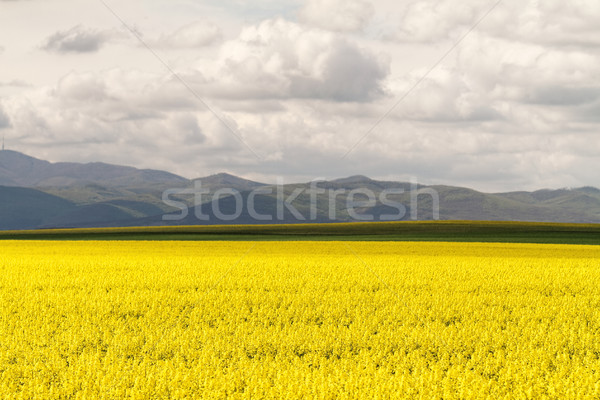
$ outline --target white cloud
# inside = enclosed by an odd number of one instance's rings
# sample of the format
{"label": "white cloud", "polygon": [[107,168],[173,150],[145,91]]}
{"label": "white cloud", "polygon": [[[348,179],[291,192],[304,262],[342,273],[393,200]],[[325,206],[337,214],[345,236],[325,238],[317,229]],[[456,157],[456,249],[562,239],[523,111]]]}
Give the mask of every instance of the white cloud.
{"label": "white cloud", "polygon": [[[97,150],[110,148],[111,157],[122,157],[131,152],[130,164],[134,160],[141,164],[148,162],[148,155],[162,148],[171,152],[194,153],[198,155],[218,157],[218,154],[239,151],[241,145],[211,113],[190,99],[190,93],[180,90],[181,85],[174,82],[171,77],[114,69],[97,74],[91,73],[71,73],[65,76],[53,87],[34,90],[28,93],[27,97],[13,98],[8,101],[8,110],[14,122],[14,135],[20,137],[19,144],[23,146],[40,147],[51,147],[58,151],[64,146],[81,149],[75,157],[80,161]],[[223,115],[231,126],[236,126],[235,121]],[[179,99],[167,107],[169,97]]]}
{"label": "white cloud", "polygon": [[[436,123],[466,123],[492,121],[503,118],[494,101],[485,90],[479,90],[455,68],[440,68],[423,80],[413,91],[406,100],[402,102],[395,108],[391,117],[397,120],[409,120]],[[419,79],[423,76],[424,72],[419,71],[393,83],[394,93],[405,93],[412,88]]]}
{"label": "white cloud", "polygon": [[216,25],[209,22],[198,21],[186,25],[178,29],[170,34],[161,36],[154,44],[159,47],[164,48],[197,48],[211,45],[222,40],[222,30]]}
{"label": "white cloud", "polygon": [[[528,5],[524,5],[518,1],[514,0],[508,3],[508,7],[501,11],[499,15],[495,17],[496,21],[490,33],[505,36],[518,41],[533,42],[551,46],[570,47],[600,47],[600,5],[595,0],[578,0],[566,2],[556,1],[536,1]],[[508,12],[513,14],[513,18],[506,18]],[[500,24],[499,17],[504,17],[504,22]]]}
{"label": "white cloud", "polygon": [[247,98],[304,98],[327,99],[335,101],[366,101],[380,97],[383,93],[382,82],[389,72],[389,61],[384,56],[374,54],[343,37],[337,34],[311,28],[280,19],[265,21],[259,25],[245,28],[237,39],[223,44],[215,77],[214,92],[217,96]]}
{"label": "white cloud", "polygon": [[362,0],[307,0],[299,15],[300,21],[313,25],[317,27],[334,31],[345,32],[354,32],[363,30],[370,21],[374,14],[374,8],[372,3]]}
{"label": "white cloud", "polygon": [[[491,191],[600,184],[597,134],[600,126],[600,69],[598,3],[586,0],[530,2],[504,0],[463,42],[387,116],[345,160],[341,157],[398,101],[491,5],[475,0],[461,2],[424,0],[399,3],[376,0],[372,19],[366,2],[340,3],[335,1],[307,2],[297,8],[294,2],[264,2],[260,12],[247,17],[219,3],[215,13],[189,11],[201,6],[175,1],[168,6],[160,1],[146,9],[131,1],[120,11],[129,22],[129,15],[145,15],[138,21],[145,38],[198,95],[209,104],[263,159],[258,161],[213,114],[142,46],[107,46],[103,52],[90,51],[118,38],[109,36],[119,21],[55,17],[30,35],[25,43],[16,40],[2,56],[3,68],[0,74],[5,131],[19,150],[54,160],[101,161],[167,169],[192,178],[223,170],[257,179],[272,180],[277,174],[300,180],[326,174],[330,177],[357,174],[385,177],[417,176],[421,182],[466,185]],[[80,22],[84,25],[56,40],[59,51],[89,51],[87,57],[59,57],[29,50],[47,33]],[[248,10],[256,3],[228,1]],[[208,14],[214,23],[194,22]],[[16,84],[16,78],[33,83],[29,86]],[[175,29],[161,37],[165,25]],[[395,40],[380,39],[392,31]],[[158,14],[158,10],[169,10],[169,15]],[[96,37],[106,31],[109,38]],[[79,40],[90,33],[91,40]],[[83,28],[94,24],[98,29]]]}
{"label": "white cloud", "polygon": [[19,79],[15,79],[5,82],[0,82],[0,87],[19,87],[23,88],[32,86],[31,85],[31,84]]}
{"label": "white cloud", "polygon": [[558,134],[564,126],[580,112],[579,108],[586,106],[598,99],[600,95],[599,86],[594,78],[600,75],[600,53],[565,47],[546,47],[540,44],[532,44],[516,43],[507,39],[491,38],[485,35],[473,34],[457,52],[456,76],[464,76],[473,92],[487,95],[487,104],[494,104],[497,110],[506,109],[506,118],[517,120],[528,127],[536,120],[532,115],[539,115],[537,121],[546,120],[547,124],[538,125],[546,130],[555,130]]}
{"label": "white cloud", "polygon": [[486,16],[476,27],[476,31],[495,37],[509,39],[516,42],[535,43],[553,46],[582,47],[600,47],[600,7],[595,0],[560,1],[556,0],[523,2],[519,0],[504,0],[495,7],[495,2],[482,3],[478,0],[465,0],[458,3],[452,0],[412,0],[404,7],[397,7],[395,11],[381,18],[389,22],[386,37],[402,41],[433,43],[449,39],[456,40],[466,33],[483,17]]}
{"label": "white cloud", "polygon": [[391,35],[391,37],[401,41],[432,42],[446,39],[465,26],[475,23],[477,17],[481,12],[482,9],[481,2],[475,1],[463,1],[458,4],[454,1],[438,1],[427,0],[423,1],[412,1],[399,13],[396,32]]}

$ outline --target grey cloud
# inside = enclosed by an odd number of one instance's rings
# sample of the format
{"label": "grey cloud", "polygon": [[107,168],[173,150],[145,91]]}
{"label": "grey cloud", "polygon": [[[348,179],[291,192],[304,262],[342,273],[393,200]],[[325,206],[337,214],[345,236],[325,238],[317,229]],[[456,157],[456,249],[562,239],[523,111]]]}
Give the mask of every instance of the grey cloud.
{"label": "grey cloud", "polygon": [[585,122],[600,123],[600,98],[593,103],[585,106],[578,110],[577,115],[578,119]]}
{"label": "grey cloud", "polygon": [[8,116],[5,112],[2,106],[0,104],[0,129],[8,128],[12,126],[11,123],[11,122]]}
{"label": "grey cloud", "polygon": [[207,139],[198,123],[197,117],[188,114],[177,117],[174,122],[174,126],[180,131],[184,138],[187,143],[203,143]]}
{"label": "grey cloud", "polygon": [[490,107],[478,107],[463,117],[463,120],[468,121],[476,122],[491,121],[500,120],[504,118],[501,113],[494,109]]}
{"label": "grey cloud", "polygon": [[45,50],[60,53],[88,53],[97,51],[110,40],[112,36],[110,32],[104,31],[99,31],[86,28],[80,25],[78,25],[68,30],[57,32],[48,37],[45,43],[42,47]]}
{"label": "grey cloud", "polygon": [[385,93],[379,83],[389,74],[389,69],[372,58],[356,47],[346,42],[342,41],[332,48],[323,69],[323,76],[318,78],[299,76],[290,76],[291,84],[290,88],[291,94],[300,97],[331,99],[338,101],[367,101],[381,96]]}
{"label": "grey cloud", "polygon": [[592,103],[593,102],[600,98],[600,87],[582,87],[576,88],[572,87],[552,86],[538,88],[532,94],[528,96],[527,101],[531,103],[544,105],[567,106],[574,106]]}
{"label": "grey cloud", "polygon": [[415,121],[439,124],[449,124],[472,123],[477,123],[502,120],[504,117],[498,112],[492,108],[488,107],[479,107],[466,113],[461,114],[454,109],[447,110],[447,112],[439,113],[433,115],[423,116],[416,116],[412,119]]}

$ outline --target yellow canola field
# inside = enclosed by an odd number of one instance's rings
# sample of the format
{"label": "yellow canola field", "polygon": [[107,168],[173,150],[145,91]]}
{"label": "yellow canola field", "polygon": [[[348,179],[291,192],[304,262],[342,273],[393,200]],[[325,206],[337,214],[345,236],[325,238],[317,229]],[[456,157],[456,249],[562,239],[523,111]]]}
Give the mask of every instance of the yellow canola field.
{"label": "yellow canola field", "polygon": [[586,399],[600,397],[600,246],[369,242],[15,242],[0,242],[0,399],[90,398],[302,399],[477,398]]}

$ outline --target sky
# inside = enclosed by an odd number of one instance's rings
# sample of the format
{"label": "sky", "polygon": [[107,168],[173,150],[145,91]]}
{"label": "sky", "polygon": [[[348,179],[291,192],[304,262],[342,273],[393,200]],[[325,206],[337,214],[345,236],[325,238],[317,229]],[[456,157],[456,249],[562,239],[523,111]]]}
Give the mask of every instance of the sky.
{"label": "sky", "polygon": [[165,170],[193,179],[222,171],[265,182],[275,182],[279,176],[287,182],[337,178],[360,174],[379,179],[396,180],[416,179],[419,183],[467,186],[487,192],[600,185],[600,2],[596,0],[419,0],[268,0],[251,2],[243,0],[127,0],[0,0],[0,134],[6,136],[6,148],[51,161],[102,162]]}

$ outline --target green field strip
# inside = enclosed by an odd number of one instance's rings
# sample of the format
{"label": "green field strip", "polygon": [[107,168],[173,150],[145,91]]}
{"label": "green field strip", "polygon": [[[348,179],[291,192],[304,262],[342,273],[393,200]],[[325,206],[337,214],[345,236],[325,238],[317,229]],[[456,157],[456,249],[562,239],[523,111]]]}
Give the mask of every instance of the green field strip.
{"label": "green field strip", "polygon": [[254,240],[258,241],[281,240],[315,240],[319,241],[336,240],[380,241],[430,241],[475,242],[538,243],[600,245],[600,224],[569,224],[547,223],[455,221],[431,221],[411,222],[393,222],[268,225],[215,225],[193,226],[63,229],[22,231],[0,231],[0,240],[198,240]]}

